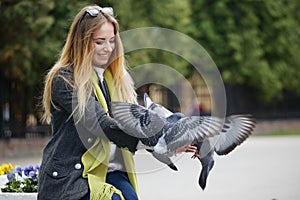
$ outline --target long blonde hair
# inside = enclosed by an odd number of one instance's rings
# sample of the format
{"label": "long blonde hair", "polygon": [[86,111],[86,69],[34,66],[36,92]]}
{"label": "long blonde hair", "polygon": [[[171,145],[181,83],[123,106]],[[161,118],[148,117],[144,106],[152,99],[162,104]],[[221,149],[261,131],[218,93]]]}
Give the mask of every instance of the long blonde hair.
{"label": "long blonde hair", "polygon": [[80,120],[84,115],[84,110],[86,106],[88,98],[90,98],[92,91],[91,77],[93,70],[92,61],[92,57],[94,49],[93,40],[92,36],[96,29],[106,22],[110,22],[113,24],[115,33],[115,48],[112,53],[107,70],[110,70],[113,77],[117,94],[121,101],[137,103],[137,97],[132,79],[126,69],[125,61],[123,53],[123,46],[119,34],[119,26],[117,21],[113,16],[101,12],[95,17],[90,16],[85,10],[93,8],[100,10],[102,8],[94,4],[93,6],[85,6],[75,17],[71,26],[64,46],[62,50],[61,55],[57,62],[50,70],[46,77],[43,98],[43,106],[44,110],[43,121],[50,123],[51,121],[51,116],[50,109],[52,104],[57,109],[52,100],[51,94],[52,90],[51,87],[53,78],[58,71],[63,68],[73,66],[73,70],[74,84],[65,78],[67,82],[72,87],[77,90],[78,105],[76,112]]}

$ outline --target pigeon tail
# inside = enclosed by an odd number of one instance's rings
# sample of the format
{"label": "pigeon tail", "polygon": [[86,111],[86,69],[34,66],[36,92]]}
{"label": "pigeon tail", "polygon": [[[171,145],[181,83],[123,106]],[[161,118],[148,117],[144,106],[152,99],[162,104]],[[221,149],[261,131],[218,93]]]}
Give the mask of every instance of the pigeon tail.
{"label": "pigeon tail", "polygon": [[147,150],[147,151],[152,153],[153,157],[154,157],[159,161],[169,166],[172,170],[177,171],[178,171],[177,167],[175,165],[170,158],[171,157],[169,157],[165,154],[161,154],[154,152],[156,151],[151,150]]}
{"label": "pigeon tail", "polygon": [[177,167],[172,163],[168,165],[172,170],[177,171],[178,171]]}
{"label": "pigeon tail", "polygon": [[210,161],[207,165],[203,166],[200,174],[199,180],[199,184],[203,191],[205,189],[208,175],[209,175],[209,173],[213,167],[214,165],[214,160],[210,160]]}

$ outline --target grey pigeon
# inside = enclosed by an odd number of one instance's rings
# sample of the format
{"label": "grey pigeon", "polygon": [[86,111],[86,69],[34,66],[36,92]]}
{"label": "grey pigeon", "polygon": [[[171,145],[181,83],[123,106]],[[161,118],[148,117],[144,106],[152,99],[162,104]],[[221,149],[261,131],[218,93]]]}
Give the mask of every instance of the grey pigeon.
{"label": "grey pigeon", "polygon": [[153,152],[160,154],[164,154],[170,157],[174,155],[176,149],[186,145],[191,144],[195,141],[201,141],[206,138],[220,134],[220,128],[222,124],[222,119],[215,117],[206,117],[200,116],[184,117],[174,123],[168,122],[166,118],[161,117],[155,112],[139,105],[122,102],[112,102],[112,114],[117,122],[119,127],[126,133],[140,139],[145,145],[153,147]]}
{"label": "grey pigeon", "polygon": [[[210,172],[214,165],[214,160],[213,156],[215,151],[219,155],[225,155],[229,153],[249,137],[255,126],[254,120],[247,115],[234,115],[226,118],[226,119],[220,134],[213,137],[207,138],[200,142],[195,141],[193,145],[197,147],[197,153],[192,157],[196,158],[197,157],[201,163],[202,169],[199,178],[199,183],[200,187],[204,190],[206,186],[207,178]],[[160,115],[171,119],[175,122],[184,116],[183,114],[173,113],[164,107],[158,104],[154,103],[146,93],[144,95],[144,101],[145,107],[154,111]]]}
{"label": "grey pigeon", "polygon": [[[112,113],[119,126],[124,132],[140,139],[142,143],[152,148],[153,154],[160,155],[161,157],[170,159],[174,154],[177,149],[183,146],[203,141],[206,138],[212,137],[220,134],[223,126],[223,119],[215,117],[200,116],[184,117],[175,122],[168,122],[166,118],[160,116],[155,112],[139,105],[121,102],[112,102]],[[233,132],[239,132],[240,127],[236,127],[236,131],[233,126]]]}
{"label": "grey pigeon", "polygon": [[178,170],[171,159],[175,152],[178,148],[192,143],[195,140],[202,140],[206,137],[211,137],[215,134],[219,134],[218,128],[220,127],[220,119],[202,118],[197,117],[191,118],[184,117],[175,123],[168,122],[166,118],[161,117],[153,111],[139,105],[120,102],[112,102],[111,107],[112,114],[118,123],[118,127],[128,134],[138,138],[143,143],[156,159],[163,163],[168,165],[172,170]]}

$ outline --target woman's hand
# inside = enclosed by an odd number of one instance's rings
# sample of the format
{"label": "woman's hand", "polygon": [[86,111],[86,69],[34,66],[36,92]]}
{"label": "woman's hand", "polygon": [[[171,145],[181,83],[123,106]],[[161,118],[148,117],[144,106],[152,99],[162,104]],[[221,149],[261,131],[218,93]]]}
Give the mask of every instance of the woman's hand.
{"label": "woman's hand", "polygon": [[192,145],[186,145],[177,149],[176,150],[174,155],[176,156],[178,154],[185,152],[190,153],[188,152],[195,153],[197,152],[197,147]]}

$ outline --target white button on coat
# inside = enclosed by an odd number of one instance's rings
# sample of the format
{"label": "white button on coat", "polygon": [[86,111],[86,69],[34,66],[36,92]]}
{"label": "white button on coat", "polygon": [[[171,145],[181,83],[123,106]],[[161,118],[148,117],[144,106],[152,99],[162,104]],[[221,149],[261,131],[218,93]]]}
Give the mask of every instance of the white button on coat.
{"label": "white button on coat", "polygon": [[55,171],[51,174],[55,177],[58,176],[58,172]]}
{"label": "white button on coat", "polygon": [[88,140],[88,143],[90,143],[94,140],[92,138],[88,138],[87,142]]}
{"label": "white button on coat", "polygon": [[82,164],[78,163],[75,165],[75,169],[79,170],[80,168],[81,170],[81,165]]}

